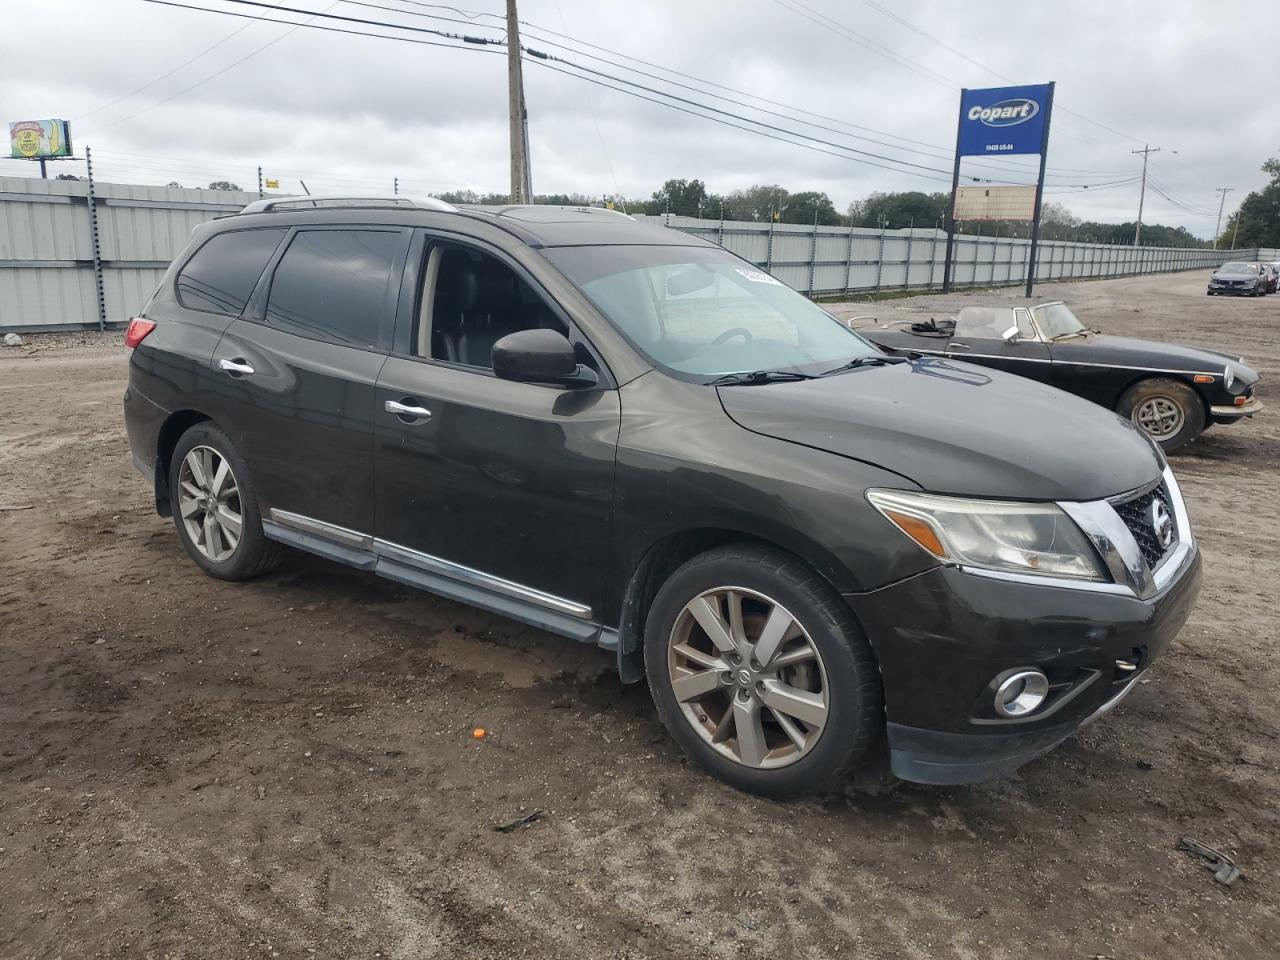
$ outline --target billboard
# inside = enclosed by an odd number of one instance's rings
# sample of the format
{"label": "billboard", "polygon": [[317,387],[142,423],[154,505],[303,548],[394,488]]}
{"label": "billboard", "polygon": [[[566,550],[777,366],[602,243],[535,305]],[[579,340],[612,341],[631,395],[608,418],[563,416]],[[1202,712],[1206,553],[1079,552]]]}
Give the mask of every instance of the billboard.
{"label": "billboard", "polygon": [[996,220],[1031,221],[1034,217],[1037,187],[1033,184],[1024,186],[961,186],[957,188],[954,206],[954,219],[958,221],[989,221]]}
{"label": "billboard", "polygon": [[20,121],[9,123],[9,130],[12,158],[33,159],[67,157],[72,156],[72,147],[68,122],[60,119]]}
{"label": "billboard", "polygon": [[1040,154],[1044,147],[1046,124],[1049,112],[1050,84],[980,89],[966,89],[962,95],[959,125],[958,150],[960,156]]}

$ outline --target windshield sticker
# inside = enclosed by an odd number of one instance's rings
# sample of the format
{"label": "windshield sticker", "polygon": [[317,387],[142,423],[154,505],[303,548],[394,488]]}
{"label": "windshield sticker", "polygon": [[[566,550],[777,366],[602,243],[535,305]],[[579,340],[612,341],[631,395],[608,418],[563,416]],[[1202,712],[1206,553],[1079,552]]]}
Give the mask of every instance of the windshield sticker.
{"label": "windshield sticker", "polygon": [[742,268],[735,268],[735,272],[747,280],[752,282],[776,285],[782,285],[782,283],[766,273],[760,271]]}

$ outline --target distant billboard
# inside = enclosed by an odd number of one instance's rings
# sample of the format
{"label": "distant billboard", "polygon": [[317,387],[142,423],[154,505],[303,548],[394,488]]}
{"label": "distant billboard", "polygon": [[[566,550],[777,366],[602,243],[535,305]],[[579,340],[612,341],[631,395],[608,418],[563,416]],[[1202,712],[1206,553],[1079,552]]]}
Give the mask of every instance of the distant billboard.
{"label": "distant billboard", "polygon": [[1033,184],[1025,186],[962,186],[957,188],[955,199],[954,219],[958,221],[989,221],[996,220],[1029,221],[1034,219],[1037,187]]}
{"label": "distant billboard", "polygon": [[9,124],[9,130],[12,158],[33,159],[67,157],[72,156],[72,147],[68,122],[61,119],[49,119],[13,122]]}
{"label": "distant billboard", "polygon": [[961,156],[1034,154],[1043,152],[1050,97],[1049,84],[980,89],[966,89],[962,93],[958,147]]}

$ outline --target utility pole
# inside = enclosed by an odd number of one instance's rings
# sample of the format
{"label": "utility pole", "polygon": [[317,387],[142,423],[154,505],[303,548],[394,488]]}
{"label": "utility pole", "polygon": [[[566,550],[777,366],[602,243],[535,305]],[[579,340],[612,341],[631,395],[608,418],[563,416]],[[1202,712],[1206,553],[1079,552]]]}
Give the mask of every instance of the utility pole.
{"label": "utility pole", "polygon": [[1215,192],[1221,193],[1220,207],[1215,228],[1214,249],[1217,249],[1220,232],[1221,219],[1225,204],[1225,198],[1227,193],[1232,191],[1233,188],[1224,187],[1222,188],[1215,188]]}
{"label": "utility pole", "polygon": [[1234,252],[1236,248],[1236,243],[1238,236],[1238,230],[1242,211],[1242,207],[1235,215],[1235,225],[1233,231],[1233,235],[1231,248]]}
{"label": "utility pole", "polygon": [[516,0],[506,0],[509,97],[509,128],[511,175],[511,202],[518,204],[531,202],[528,157],[527,128],[523,87],[521,53]]}
{"label": "utility pole", "polygon": [[1144,150],[1132,150],[1131,153],[1144,155],[1143,164],[1139,207],[1135,235],[1134,246],[1140,245],[1140,239],[1142,220],[1142,215],[1145,196],[1145,187],[1149,154],[1155,152],[1159,152],[1161,148],[1152,148],[1144,144]]}

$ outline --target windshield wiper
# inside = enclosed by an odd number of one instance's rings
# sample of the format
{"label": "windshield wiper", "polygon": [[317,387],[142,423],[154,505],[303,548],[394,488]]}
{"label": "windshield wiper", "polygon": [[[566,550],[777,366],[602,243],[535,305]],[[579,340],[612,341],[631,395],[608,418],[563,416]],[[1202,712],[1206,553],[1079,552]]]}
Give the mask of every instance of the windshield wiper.
{"label": "windshield wiper", "polygon": [[757,371],[729,373],[709,381],[707,385],[759,385],[776,382],[786,382],[813,379],[813,375],[807,374],[797,371],[775,370],[757,370]]}
{"label": "windshield wiper", "polygon": [[1050,338],[1051,343],[1061,340],[1074,337],[1086,337],[1090,331],[1081,329],[1083,330],[1064,333],[1056,335]]}
{"label": "windshield wiper", "polygon": [[823,372],[819,376],[824,376],[864,366],[879,365],[888,365],[908,362],[908,358],[902,357],[873,354],[854,358],[846,363]]}

